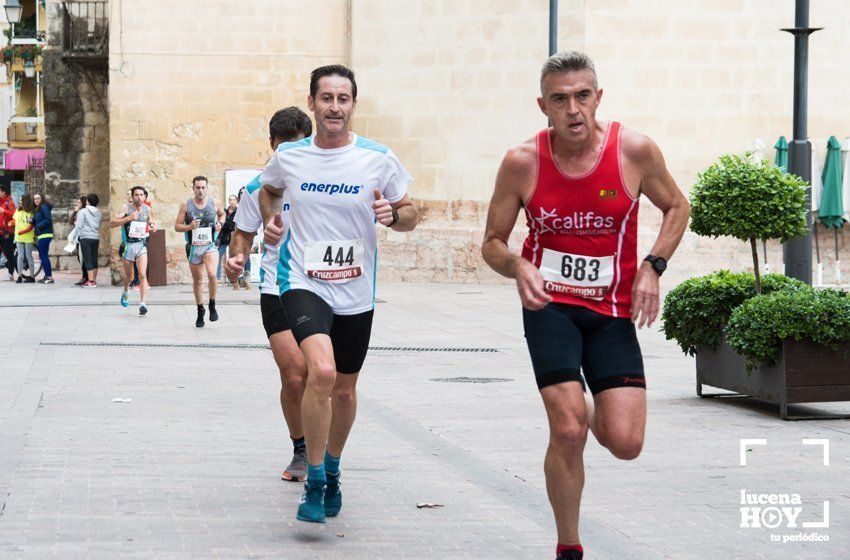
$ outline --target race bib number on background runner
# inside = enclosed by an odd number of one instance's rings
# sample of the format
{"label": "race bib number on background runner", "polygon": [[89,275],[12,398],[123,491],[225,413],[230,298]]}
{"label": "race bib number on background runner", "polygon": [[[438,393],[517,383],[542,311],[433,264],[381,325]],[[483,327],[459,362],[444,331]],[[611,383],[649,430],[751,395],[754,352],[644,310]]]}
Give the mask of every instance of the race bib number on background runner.
{"label": "race bib number on background runner", "polygon": [[614,272],[614,255],[600,257],[596,256],[585,256],[559,252],[544,248],[540,266],[540,272],[544,279],[544,287],[546,291],[567,294],[588,299],[600,300],[604,298],[613,282]]}
{"label": "race bib number on background runner", "polygon": [[199,227],[199,228],[192,230],[192,244],[195,246],[203,246],[208,245],[212,243],[212,227]]}
{"label": "race bib number on background runner", "polygon": [[361,276],[363,272],[362,266],[364,249],[362,240],[347,240],[345,241],[321,242],[310,242],[305,249],[305,272],[309,278],[340,283],[348,281]]}
{"label": "race bib number on background runner", "polygon": [[128,237],[135,239],[140,239],[145,237],[147,232],[147,223],[143,221],[131,221],[129,225],[128,232]]}

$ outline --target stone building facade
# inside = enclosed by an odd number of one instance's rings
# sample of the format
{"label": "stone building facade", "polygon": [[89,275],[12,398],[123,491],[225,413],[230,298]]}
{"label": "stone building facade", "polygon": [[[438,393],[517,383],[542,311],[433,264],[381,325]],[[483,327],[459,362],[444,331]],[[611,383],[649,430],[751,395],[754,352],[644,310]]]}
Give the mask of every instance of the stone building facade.
{"label": "stone building facade", "polygon": [[[305,107],[310,69],[335,61],[350,64],[358,75],[359,99],[354,131],[391,146],[416,179],[411,191],[425,218],[419,228],[409,235],[382,231],[382,277],[407,280],[480,282],[497,280],[478,256],[486,210],[498,165],[506,150],[546,125],[536,105],[539,69],[547,53],[548,2],[544,0],[496,0],[483,4],[472,0],[322,0],[259,0],[238,5],[218,0],[184,0],[155,11],[146,0],[112,0],[109,12],[108,121],[102,123],[83,80],[76,89],[79,116],[66,121],[67,137],[84,138],[83,143],[51,144],[66,157],[81,146],[78,177],[67,166],[58,171],[57,181],[91,181],[91,188],[108,193],[110,210],[117,212],[132,185],[148,186],[158,220],[167,230],[169,282],[188,280],[182,240],[172,227],[180,203],[190,197],[190,179],[199,173],[210,178],[213,195],[224,203],[224,177],[229,168],[260,168],[268,156],[267,119],[276,109],[292,104]],[[742,152],[760,138],[769,148],[781,133],[790,137],[793,39],[778,29],[793,25],[793,3],[768,0],[564,0],[560,1],[559,48],[586,50],[595,60],[604,95],[599,114],[646,133],[659,144],[680,187],[686,192],[699,172],[723,152]],[[811,5],[811,24],[827,28],[811,37],[809,130],[822,155],[827,136],[850,136],[848,105],[850,50],[844,48],[850,26],[850,7],[842,0],[824,0]],[[750,257],[747,247],[736,242],[700,239],[688,234],[669,271],[673,280],[725,266],[744,269]],[[647,250],[660,226],[660,213],[646,202],[641,207],[641,246]],[[770,261],[779,268],[780,246],[771,244]],[[102,174],[103,150],[108,150],[109,175]],[[523,236],[518,226],[514,247]]]}

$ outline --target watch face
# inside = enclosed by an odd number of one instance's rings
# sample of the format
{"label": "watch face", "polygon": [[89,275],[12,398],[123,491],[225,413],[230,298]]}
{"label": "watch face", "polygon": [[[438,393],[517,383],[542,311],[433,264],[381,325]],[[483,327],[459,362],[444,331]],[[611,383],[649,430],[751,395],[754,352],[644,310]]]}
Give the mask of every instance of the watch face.
{"label": "watch face", "polygon": [[654,261],[653,264],[656,269],[662,272],[666,270],[667,266],[667,265],[666,261],[660,258]]}

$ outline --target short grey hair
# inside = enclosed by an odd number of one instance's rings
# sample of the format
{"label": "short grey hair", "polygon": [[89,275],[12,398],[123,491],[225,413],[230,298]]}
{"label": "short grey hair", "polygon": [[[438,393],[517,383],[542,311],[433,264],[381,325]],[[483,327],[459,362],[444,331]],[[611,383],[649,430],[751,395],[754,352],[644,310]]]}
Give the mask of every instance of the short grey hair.
{"label": "short grey hair", "polygon": [[594,89],[598,89],[598,81],[593,60],[586,54],[579,51],[566,51],[553,54],[543,65],[540,79],[542,92],[544,79],[550,74],[588,70],[592,71],[593,79]]}

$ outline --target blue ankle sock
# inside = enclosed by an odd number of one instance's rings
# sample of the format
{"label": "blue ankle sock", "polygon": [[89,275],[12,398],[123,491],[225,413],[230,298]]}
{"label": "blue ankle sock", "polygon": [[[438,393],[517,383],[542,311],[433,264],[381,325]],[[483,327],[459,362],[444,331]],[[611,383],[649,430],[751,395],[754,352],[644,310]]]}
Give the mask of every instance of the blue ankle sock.
{"label": "blue ankle sock", "polygon": [[324,460],[324,468],[327,473],[338,474],[340,471],[340,457],[334,457],[328,453],[326,449]]}
{"label": "blue ankle sock", "polygon": [[307,482],[317,482],[326,483],[326,477],[324,464],[316,465],[312,465],[308,463],[308,469]]}

